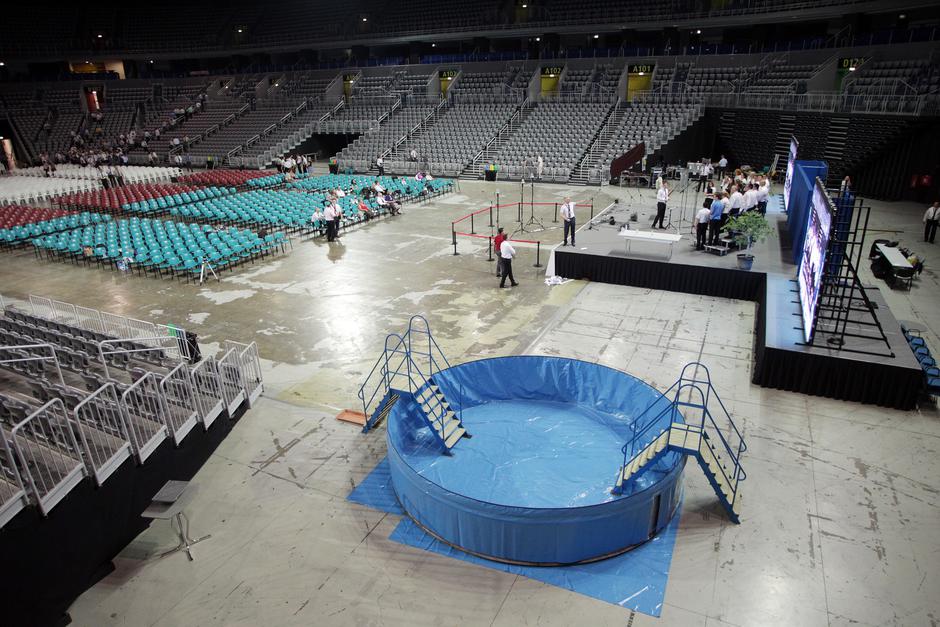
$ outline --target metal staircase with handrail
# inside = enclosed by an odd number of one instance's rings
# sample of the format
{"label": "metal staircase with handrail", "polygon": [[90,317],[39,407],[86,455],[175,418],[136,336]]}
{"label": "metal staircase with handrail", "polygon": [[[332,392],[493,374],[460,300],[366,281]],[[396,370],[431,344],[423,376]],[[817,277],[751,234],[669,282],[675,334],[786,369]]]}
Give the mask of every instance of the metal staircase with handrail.
{"label": "metal staircase with handrail", "polygon": [[[464,437],[471,437],[462,424],[460,406],[454,407],[439,385],[438,373],[451,366],[433,336],[424,316],[416,315],[411,317],[406,331],[402,334],[391,333],[386,337],[384,349],[357,393],[363,405],[363,412],[367,418],[363,428],[365,434],[388,416],[392,408],[400,399],[411,398],[419,409],[422,419],[430,428],[445,454],[449,455],[452,448]],[[449,391],[448,395],[459,402],[463,395],[462,389]]]}
{"label": "metal staircase with handrail", "polygon": [[692,362],[684,366],[677,381],[642,412],[633,423],[633,435],[622,448],[623,462],[612,493],[619,495],[641,475],[656,464],[659,459],[671,451],[690,456],[697,460],[731,520],[740,523],[741,490],[740,485],[747,476],[740,463],[741,455],[748,449],[744,439],[713,387],[708,369],[700,362]]}

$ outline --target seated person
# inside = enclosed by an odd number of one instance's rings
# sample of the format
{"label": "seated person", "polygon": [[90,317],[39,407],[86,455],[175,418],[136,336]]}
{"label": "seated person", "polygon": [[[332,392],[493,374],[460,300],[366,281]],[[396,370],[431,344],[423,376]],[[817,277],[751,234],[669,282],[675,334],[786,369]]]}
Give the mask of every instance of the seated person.
{"label": "seated person", "polygon": [[389,209],[392,215],[398,215],[401,211],[401,206],[399,202],[395,201],[391,194],[386,193],[384,197],[383,196],[384,203]]}
{"label": "seated person", "polygon": [[377,194],[384,194],[386,190],[377,179],[372,186],[372,188],[376,193]]}
{"label": "seated person", "polygon": [[360,199],[357,207],[358,211],[362,213],[367,221],[376,216],[373,211],[364,200]]}

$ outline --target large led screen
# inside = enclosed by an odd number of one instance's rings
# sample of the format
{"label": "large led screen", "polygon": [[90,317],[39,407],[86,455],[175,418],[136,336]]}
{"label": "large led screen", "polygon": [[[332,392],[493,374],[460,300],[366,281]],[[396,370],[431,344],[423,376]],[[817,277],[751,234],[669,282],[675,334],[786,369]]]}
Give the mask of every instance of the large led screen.
{"label": "large led screen", "polygon": [[795,161],[797,157],[797,152],[799,143],[796,138],[791,136],[787,165],[784,184],[784,190],[783,194],[784,198],[785,211],[789,211],[789,206],[790,192],[794,170]]}
{"label": "large led screen", "polygon": [[822,183],[818,178],[813,192],[812,207],[808,214],[808,221],[803,246],[803,251],[798,278],[805,341],[810,342],[813,336],[815,319],[829,240],[832,217],[832,206]]}

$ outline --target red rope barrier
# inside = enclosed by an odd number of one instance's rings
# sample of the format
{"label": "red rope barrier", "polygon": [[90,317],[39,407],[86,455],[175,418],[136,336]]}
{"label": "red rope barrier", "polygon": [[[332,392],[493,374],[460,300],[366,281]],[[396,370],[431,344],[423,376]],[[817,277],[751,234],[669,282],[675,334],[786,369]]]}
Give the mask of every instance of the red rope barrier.
{"label": "red rope barrier", "polygon": [[[486,239],[493,239],[493,237],[487,235],[466,233],[467,232],[457,232],[456,235],[459,236],[463,236]],[[533,240],[526,240],[518,239],[512,238],[514,239],[508,239],[505,241],[524,243],[537,244],[540,242]]]}

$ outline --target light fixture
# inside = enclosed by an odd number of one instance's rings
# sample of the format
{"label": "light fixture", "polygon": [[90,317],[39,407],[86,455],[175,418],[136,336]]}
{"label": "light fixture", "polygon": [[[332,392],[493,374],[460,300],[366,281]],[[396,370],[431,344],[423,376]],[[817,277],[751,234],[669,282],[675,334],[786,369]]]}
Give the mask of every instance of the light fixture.
{"label": "light fixture", "polygon": [[280,84],[276,82],[274,85],[274,87],[278,87],[279,85]]}
{"label": "light fixture", "polygon": [[84,61],[85,64],[91,64],[91,61],[89,60]]}
{"label": "light fixture", "polygon": [[536,42],[540,42],[541,38],[540,37],[536,37],[535,40]]}
{"label": "light fixture", "polygon": [[362,20],[362,22],[367,22],[367,17],[363,17]]}
{"label": "light fixture", "polygon": [[642,72],[642,71],[638,73],[640,77],[645,75],[645,72]]}
{"label": "light fixture", "polygon": [[848,69],[853,72],[856,71],[856,67],[854,66],[850,66]]}
{"label": "light fixture", "polygon": [[555,74],[553,73],[549,75],[550,78],[554,78],[555,76]]}
{"label": "light fixture", "polygon": [[525,3],[521,5],[523,9],[525,9],[529,6]]}
{"label": "light fixture", "polygon": [[98,34],[97,37],[99,39],[103,38],[103,35],[102,34]]}
{"label": "light fixture", "polygon": [[0,67],[1,67],[5,66],[5,62],[1,61],[0,62]]}
{"label": "light fixture", "polygon": [[594,34],[593,37],[594,40],[599,39],[599,35],[598,34]]}
{"label": "light fixture", "polygon": [[432,43],[431,46],[433,48],[437,47],[436,46],[436,43]]}
{"label": "light fixture", "polygon": [[152,59],[148,61],[150,62],[148,63],[153,64],[154,62],[154,60]]}
{"label": "light fixture", "polygon": [[903,14],[903,13],[899,15],[899,19],[906,19],[906,14]]}
{"label": "light fixture", "polygon": [[237,30],[238,33],[243,33],[243,29],[240,28],[238,29]]}
{"label": "light fixture", "polygon": [[700,35],[702,33],[701,29],[697,29],[695,33]]}

